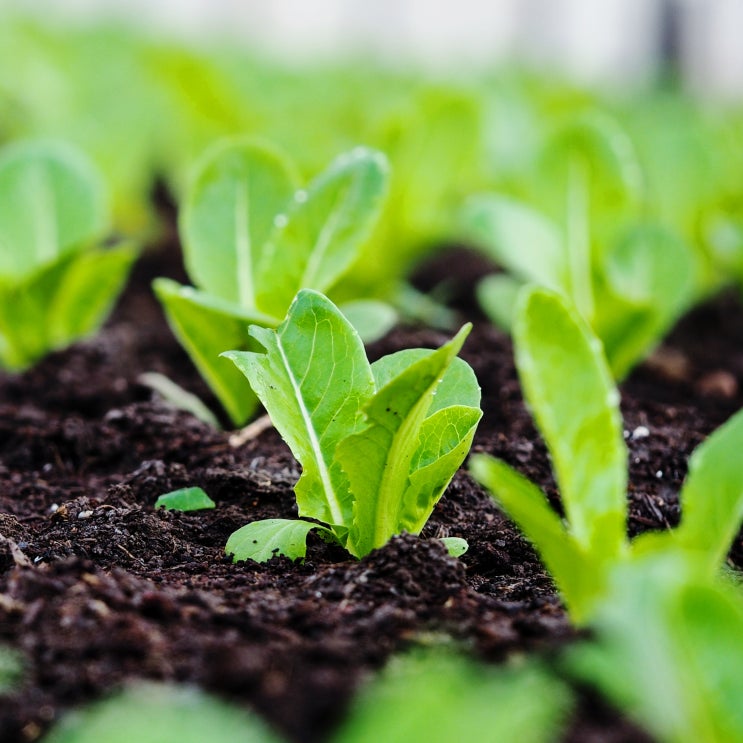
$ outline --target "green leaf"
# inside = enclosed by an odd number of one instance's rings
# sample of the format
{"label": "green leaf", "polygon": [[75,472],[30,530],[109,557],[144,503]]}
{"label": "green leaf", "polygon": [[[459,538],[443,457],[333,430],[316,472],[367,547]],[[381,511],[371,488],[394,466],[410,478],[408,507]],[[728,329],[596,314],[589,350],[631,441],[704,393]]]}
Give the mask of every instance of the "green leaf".
{"label": "green leaf", "polygon": [[290,205],[297,181],[293,168],[283,156],[264,145],[246,140],[231,140],[208,151],[199,164],[179,221],[179,228],[184,244],[184,254],[188,274],[198,287],[215,296],[248,309],[256,308],[256,297],[259,290],[257,273],[263,247],[274,230],[276,221]]}
{"label": "green leaf", "polygon": [[353,504],[347,477],[336,458],[336,448],[342,439],[357,430],[361,420],[360,412],[374,391],[374,381],[361,340],[351,325],[327,298],[311,290],[302,290],[296,297],[285,320],[276,331],[252,326],[250,333],[267,352],[263,353],[230,352],[226,354],[245,375],[302,467],[302,475],[295,488],[300,515],[334,525],[349,525],[352,519]]}
{"label": "green leaf", "polygon": [[486,487],[537,550],[558,586],[575,622],[581,624],[588,620],[593,602],[600,597],[605,577],[601,558],[589,559],[549,504],[544,493],[535,485],[504,462],[487,455],[478,454],[473,456],[470,463],[470,471],[477,481]]}
{"label": "green leaf", "polygon": [[106,211],[101,180],[88,160],[74,148],[59,142],[47,141],[26,141],[7,146],[0,153],[0,277],[17,280],[24,278],[97,237],[105,225]]}
{"label": "green leaf", "polygon": [[297,191],[281,222],[276,225],[264,248],[258,267],[256,287],[257,306],[269,314],[282,315],[300,288],[309,288],[324,292],[332,286],[357,257],[362,243],[368,236],[379,214],[386,190],[388,165],[385,157],[379,152],[360,147],[349,153],[341,155],[304,190]]}
{"label": "green leaf", "polygon": [[203,743],[208,740],[212,743],[279,743],[280,739],[257,717],[192,688],[140,682],[107,699],[66,715],[45,738],[46,743],[133,743]]}
{"label": "green leaf", "polygon": [[522,281],[507,274],[493,274],[485,277],[477,284],[476,295],[480,306],[491,321],[502,330],[508,333],[512,332],[513,324],[515,320],[515,310],[518,296],[524,285]]}
{"label": "green leaf", "polygon": [[460,557],[466,553],[469,548],[469,545],[465,539],[458,537],[444,537],[439,539],[444,545],[449,555],[456,558]]}
{"label": "green leaf", "polygon": [[54,347],[63,347],[96,331],[109,314],[127,279],[139,252],[133,245],[125,244],[116,247],[85,252],[75,256],[68,264],[51,297],[48,313],[48,331],[50,344]]}
{"label": "green leaf", "polygon": [[293,560],[304,558],[306,554],[306,538],[310,531],[315,530],[322,532],[326,537],[335,540],[335,536],[331,530],[319,524],[301,520],[281,519],[267,519],[250,523],[233,532],[229,538],[225,547],[226,553],[232,556],[235,562],[249,559],[259,562],[265,562],[278,555],[286,556]]}
{"label": "green leaf", "polygon": [[398,314],[395,308],[388,303],[376,300],[357,300],[344,303],[338,307],[359,334],[366,345],[384,337],[398,322]]}
{"label": "green leaf", "polygon": [[682,509],[681,525],[672,533],[683,548],[702,553],[710,570],[715,571],[723,561],[743,521],[743,469],[740,458],[743,447],[743,412],[739,412],[718,429],[692,453],[688,465],[688,474],[681,491],[680,498]]}
{"label": "green leaf", "polygon": [[594,327],[604,343],[608,360],[615,378],[620,379],[657,344],[692,301],[695,289],[696,261],[688,245],[672,232],[655,225],[644,225],[632,229],[607,252],[602,268],[606,287],[597,304]]}
{"label": "green leaf", "polygon": [[525,289],[514,330],[517,367],[524,392],[540,431],[549,449],[571,533],[584,550],[600,555],[618,555],[625,546],[627,455],[622,433],[622,422],[618,407],[619,398],[599,342],[579,315],[558,295],[540,288]]}
{"label": "green leaf", "polygon": [[251,321],[261,324],[271,321],[259,314],[250,314],[231,304],[214,298],[190,287],[184,287],[171,280],[161,278],[153,282],[154,291],[165,310],[168,321],[174,333],[189,354],[201,374],[219,399],[235,425],[241,425],[254,413],[258,405],[257,397],[250,387],[245,385],[243,376],[227,361],[219,357],[225,350],[259,348],[247,330]]}
{"label": "green leaf", "polygon": [[402,514],[406,503],[406,491],[412,463],[419,445],[421,427],[434,400],[434,395],[442,378],[458,353],[471,326],[465,326],[451,341],[432,353],[425,354],[385,384],[363,408],[365,418],[364,427],[357,433],[346,437],[338,444],[337,457],[348,477],[354,497],[353,526],[347,547],[353,554],[362,555],[386,543],[392,535],[399,532]]}
{"label": "green leaf", "polygon": [[167,510],[174,510],[187,512],[190,511],[202,510],[215,508],[216,504],[206,493],[201,487],[186,487],[159,496],[155,503],[155,508],[163,507]]}
{"label": "green leaf", "polygon": [[346,720],[332,739],[333,743],[449,743],[455,741],[521,741],[525,743],[548,743],[561,739],[560,732],[571,706],[571,694],[565,685],[542,669],[533,665],[517,668],[492,668],[474,664],[466,659],[437,653],[428,653],[393,659],[378,680],[360,692]]}
{"label": "green leaf", "polygon": [[508,197],[493,193],[473,196],[466,203],[461,216],[464,231],[468,238],[481,248],[500,266],[524,281],[535,282],[556,290],[564,290],[567,285],[566,266],[567,258],[563,244],[564,240],[558,225],[531,207]]}

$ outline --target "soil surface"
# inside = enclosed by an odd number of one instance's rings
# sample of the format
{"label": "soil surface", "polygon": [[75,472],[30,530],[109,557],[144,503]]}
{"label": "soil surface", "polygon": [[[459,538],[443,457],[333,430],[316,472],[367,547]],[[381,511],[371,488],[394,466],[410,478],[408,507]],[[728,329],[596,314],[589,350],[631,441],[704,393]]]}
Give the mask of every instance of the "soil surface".
{"label": "soil surface", "polygon": [[[152,278],[163,274],[185,281],[174,243],[146,252],[112,318],[97,337],[51,356],[23,375],[0,375],[0,643],[17,647],[26,661],[22,684],[0,700],[0,740],[6,743],[34,741],[68,708],[96,699],[128,680],[142,678],[189,682],[260,712],[292,742],[326,741],[358,685],[396,653],[433,637],[450,637],[476,656],[495,663],[523,650],[549,656],[575,637],[552,584],[531,548],[464,469],[457,474],[420,539],[403,535],[359,562],[312,537],[306,562],[297,565],[279,557],[264,565],[230,563],[222,551],[229,533],[251,520],[296,515],[292,487],[299,474],[295,460],[272,428],[236,448],[228,435],[168,406],[137,379],[142,372],[159,371],[211,403],[215,402],[169,331],[148,286]],[[630,533],[666,528],[679,521],[678,494],[689,454],[712,430],[743,405],[743,306],[732,291],[712,300],[683,320],[662,348],[622,386],[622,402],[630,460]],[[544,487],[559,508],[546,452],[522,403],[508,337],[484,323],[472,305],[473,255],[462,251],[431,261],[416,279],[426,289],[448,276],[444,289],[454,307],[477,322],[462,354],[473,366],[482,386],[484,415],[473,448],[501,456]],[[595,696],[579,688],[579,704],[564,739],[570,741],[640,742],[649,738]],[[153,509],[158,495],[186,485],[200,485],[217,503],[216,510],[185,514]],[[438,331],[401,327],[369,349],[372,357],[410,346],[435,346],[446,338]],[[464,536],[471,548],[455,561],[432,536]],[[738,538],[729,560],[743,567],[743,542]]]}

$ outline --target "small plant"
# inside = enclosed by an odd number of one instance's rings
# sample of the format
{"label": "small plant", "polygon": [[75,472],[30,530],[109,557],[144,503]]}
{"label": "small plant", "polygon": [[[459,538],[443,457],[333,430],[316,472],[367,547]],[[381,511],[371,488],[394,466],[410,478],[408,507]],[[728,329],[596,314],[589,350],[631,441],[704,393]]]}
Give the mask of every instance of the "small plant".
{"label": "small plant", "polygon": [[276,330],[253,325],[249,334],[264,352],[229,351],[225,354],[246,377],[304,470],[295,488],[300,517],[314,521],[275,519],[253,522],[232,534],[225,549],[237,559],[267,560],[276,553],[296,558],[305,556],[307,535],[312,529],[345,547],[354,556],[361,557],[403,531],[418,534],[468,451],[481,414],[479,385],[469,365],[456,357],[470,328],[466,326],[439,350],[409,349],[385,357],[369,365],[361,338],[340,311],[321,293],[302,289],[293,302],[283,323]]}
{"label": "small plant", "polygon": [[[278,325],[298,290],[307,287],[326,292],[354,262],[378,215],[386,191],[387,164],[383,154],[361,147],[342,155],[304,189],[300,189],[294,166],[279,152],[254,142],[240,140],[223,143],[208,152],[199,165],[179,221],[187,270],[197,288],[185,287],[167,279],[157,279],[153,285],[174,331],[236,426],[250,418],[258,403],[252,389],[239,382],[239,373],[219,355],[227,349],[253,350],[257,348],[248,331],[249,324],[270,328]],[[376,309],[386,329],[391,319],[386,308],[368,302],[364,307],[367,317]]]}
{"label": "small plant", "polygon": [[493,321],[510,331],[515,297],[524,283],[535,283],[568,295],[603,343],[613,375],[619,380],[647,355],[694,300],[699,290],[699,263],[691,248],[672,230],[648,218],[641,208],[643,194],[641,174],[629,139],[613,120],[596,115],[580,117],[552,138],[541,155],[538,180],[528,201],[497,193],[486,193],[471,197],[463,210],[462,223],[471,240],[489,254],[507,272],[486,277],[478,287],[478,300]]}
{"label": "small plant", "polygon": [[714,575],[734,538],[743,515],[743,471],[738,456],[743,446],[743,411],[732,418],[696,449],[689,462],[689,473],[680,494],[684,514],[680,526],[673,531],[641,535],[630,544],[626,534],[627,502],[627,452],[623,437],[618,395],[600,344],[580,315],[559,295],[540,288],[530,288],[520,300],[514,328],[516,360],[524,394],[550,452],[565,514],[565,522],[550,508],[544,492],[505,463],[484,454],[472,457],[472,474],[493,493],[541,555],[561,591],[574,620],[580,624],[589,620],[607,593],[610,576],[617,566],[640,555],[679,549],[710,575]]}
{"label": "small plant", "polygon": [[91,164],[77,150],[57,142],[29,141],[6,146],[0,153],[0,366],[13,371],[27,368],[52,350],[64,347],[94,332],[102,324],[124,284],[138,252],[131,245],[123,244],[108,248],[98,247],[106,222],[104,190]]}
{"label": "small plant", "polygon": [[201,487],[184,487],[159,496],[155,503],[155,508],[163,508],[167,510],[173,510],[186,512],[211,509],[215,508],[216,504]]}

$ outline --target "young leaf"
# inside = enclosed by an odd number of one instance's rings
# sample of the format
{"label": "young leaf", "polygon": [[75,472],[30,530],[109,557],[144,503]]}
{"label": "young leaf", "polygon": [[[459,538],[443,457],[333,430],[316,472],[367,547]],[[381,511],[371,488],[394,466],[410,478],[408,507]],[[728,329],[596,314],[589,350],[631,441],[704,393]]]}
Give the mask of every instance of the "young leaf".
{"label": "young leaf", "polygon": [[346,302],[338,307],[358,333],[366,345],[384,337],[398,322],[398,314],[395,308],[388,303],[376,300],[356,300]]}
{"label": "young leaf", "polygon": [[49,743],[131,743],[203,743],[208,740],[212,743],[279,743],[282,739],[269,730],[259,718],[192,688],[140,682],[108,698],[67,714],[44,739]]}
{"label": "young leaf", "polygon": [[[363,408],[365,423],[358,433],[345,437],[338,446],[337,457],[349,479],[354,496],[353,528],[349,540],[349,550],[356,554],[365,554],[374,548],[382,546],[398,529],[406,502],[399,497],[405,492],[414,457],[419,446],[421,427],[433,402],[435,392],[444,374],[458,353],[470,328],[466,325],[449,343],[413,363],[384,385]],[[441,483],[434,482],[432,488],[434,494]]]}
{"label": "young leaf", "polygon": [[300,514],[335,526],[351,523],[353,506],[346,474],[334,455],[341,440],[358,428],[361,410],[374,391],[374,381],[361,340],[350,324],[324,296],[311,290],[302,290],[290,307],[286,320],[275,331],[253,326],[249,332],[265,349],[266,353],[230,352],[225,354],[245,375],[302,467],[302,475],[295,488]]}
{"label": "young leaf", "polygon": [[161,278],[153,281],[153,288],[164,309],[173,332],[187,351],[201,374],[219,399],[233,422],[239,425],[245,422],[256,410],[258,401],[252,389],[244,385],[244,377],[228,362],[220,357],[221,352],[231,348],[259,348],[248,332],[248,326],[251,321],[263,324],[265,320],[258,314],[254,315],[226,302],[222,302],[209,295],[189,287],[184,287],[168,279]]}
{"label": "young leaf", "polygon": [[49,141],[28,141],[6,146],[0,155],[0,276],[17,281],[32,274],[41,266],[50,264],[66,254],[80,248],[99,235],[105,225],[106,208],[103,196],[105,192],[99,177],[86,159],[73,148],[62,143]]}
{"label": "young leaf", "polygon": [[246,309],[256,308],[256,296],[258,291],[257,268],[261,259],[260,250],[274,230],[277,216],[284,213],[297,187],[297,180],[293,167],[282,155],[264,145],[245,140],[230,140],[209,150],[199,164],[179,221],[179,227],[184,243],[184,255],[189,275],[197,286],[208,293]]}
{"label": "young leaf", "polygon": [[345,272],[358,254],[359,248],[377,219],[386,190],[388,168],[386,158],[379,152],[360,147],[351,152],[341,155],[304,190],[297,191],[286,210],[285,219],[275,225],[264,249],[259,263],[256,305],[266,313],[281,316],[300,288],[310,288],[324,292]]}
{"label": "young leaf", "polygon": [[231,534],[225,546],[225,552],[233,557],[234,562],[251,559],[262,563],[280,554],[293,560],[306,557],[306,539],[309,532],[314,530],[335,541],[335,536],[331,530],[319,524],[302,520],[282,519],[267,519],[247,524]]}
{"label": "young leaf", "polygon": [[743,450],[743,410],[731,418],[694,451],[689,460],[687,477],[680,494],[682,513],[681,525],[674,531],[674,536],[682,547],[705,554],[710,570],[715,570],[724,559],[736,534],[740,528],[743,517],[743,468],[740,461],[740,455]]}
{"label": "young leaf", "polygon": [[603,554],[617,554],[625,544],[627,456],[618,404],[618,395],[599,343],[585,323],[561,296],[539,288],[532,288],[525,293],[514,331],[517,364],[524,393],[551,454],[556,476],[572,534],[583,548],[589,551],[600,549]]}
{"label": "young leaf", "polygon": [[453,557],[457,558],[465,554],[469,548],[469,545],[465,539],[457,537],[444,537],[439,539],[444,545],[449,555]]}
{"label": "young leaf", "polygon": [[200,510],[211,509],[215,508],[216,504],[206,493],[201,487],[186,487],[159,496],[155,503],[155,508],[163,507],[167,510],[174,510],[186,512]]}

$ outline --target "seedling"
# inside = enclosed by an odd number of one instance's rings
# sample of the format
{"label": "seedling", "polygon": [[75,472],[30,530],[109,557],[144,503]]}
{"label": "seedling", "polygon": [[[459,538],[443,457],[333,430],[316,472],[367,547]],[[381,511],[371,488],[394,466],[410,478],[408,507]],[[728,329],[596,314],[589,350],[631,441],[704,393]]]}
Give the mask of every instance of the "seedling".
{"label": "seedling", "polygon": [[516,360],[524,394],[550,452],[565,512],[565,524],[550,507],[543,492],[504,462],[482,454],[472,458],[472,474],[490,490],[538,550],[559,587],[574,620],[580,624],[588,621],[606,594],[610,575],[617,565],[646,553],[680,550],[712,576],[724,558],[743,516],[743,469],[737,459],[743,445],[743,412],[739,413],[708,438],[691,456],[688,475],[680,494],[684,517],[678,529],[664,533],[641,535],[631,545],[626,536],[627,502],[627,452],[623,437],[618,395],[600,344],[584,320],[564,297],[544,289],[530,288],[521,299],[514,328]]}
{"label": "seedling", "polygon": [[695,298],[698,287],[698,264],[690,247],[670,229],[647,220],[639,206],[642,196],[642,181],[630,141],[616,123],[599,115],[579,119],[548,144],[543,155],[538,186],[530,203],[493,192],[470,198],[463,212],[464,230],[508,273],[487,277],[478,288],[479,301],[492,320],[506,329],[511,329],[514,298],[524,283],[535,283],[568,295],[602,341],[615,379],[622,379],[658,342]]}
{"label": "seedling", "polygon": [[75,149],[57,142],[29,141],[8,146],[0,152],[0,366],[15,371],[28,367],[52,350],[64,347],[94,332],[102,324],[124,284],[138,252],[130,245],[122,244],[107,248],[97,246],[107,221],[103,194],[104,190],[92,165]]}
{"label": "seedling", "polygon": [[354,556],[361,557],[403,531],[418,535],[469,449],[481,414],[479,386],[469,364],[456,357],[470,328],[466,326],[450,341],[437,350],[409,349],[387,356],[369,365],[361,338],[336,306],[317,291],[300,290],[283,323],[275,330],[253,324],[249,334],[264,352],[231,351],[225,354],[246,377],[304,470],[295,488],[300,520],[275,519],[250,523],[230,536],[226,549],[236,559],[266,560],[276,553],[296,558],[305,556],[307,534],[313,530],[345,547]]}
{"label": "seedling", "polygon": [[[248,331],[248,325],[276,328],[298,290],[306,287],[325,292],[350,268],[376,219],[386,190],[387,164],[383,154],[362,147],[340,156],[304,189],[299,188],[295,169],[285,156],[262,144],[240,140],[223,143],[208,152],[200,164],[180,217],[186,267],[197,288],[185,287],[167,279],[157,279],[153,286],[164,307],[171,327],[235,424],[243,424],[253,413],[259,402],[236,370],[219,355],[227,349],[258,350]],[[389,315],[383,314],[380,321],[388,327]],[[374,308],[367,305],[367,319]]]}
{"label": "seedling", "polygon": [[155,503],[155,508],[163,507],[167,510],[174,510],[186,512],[199,510],[214,509],[216,504],[206,493],[201,487],[186,487],[162,495],[158,497]]}

